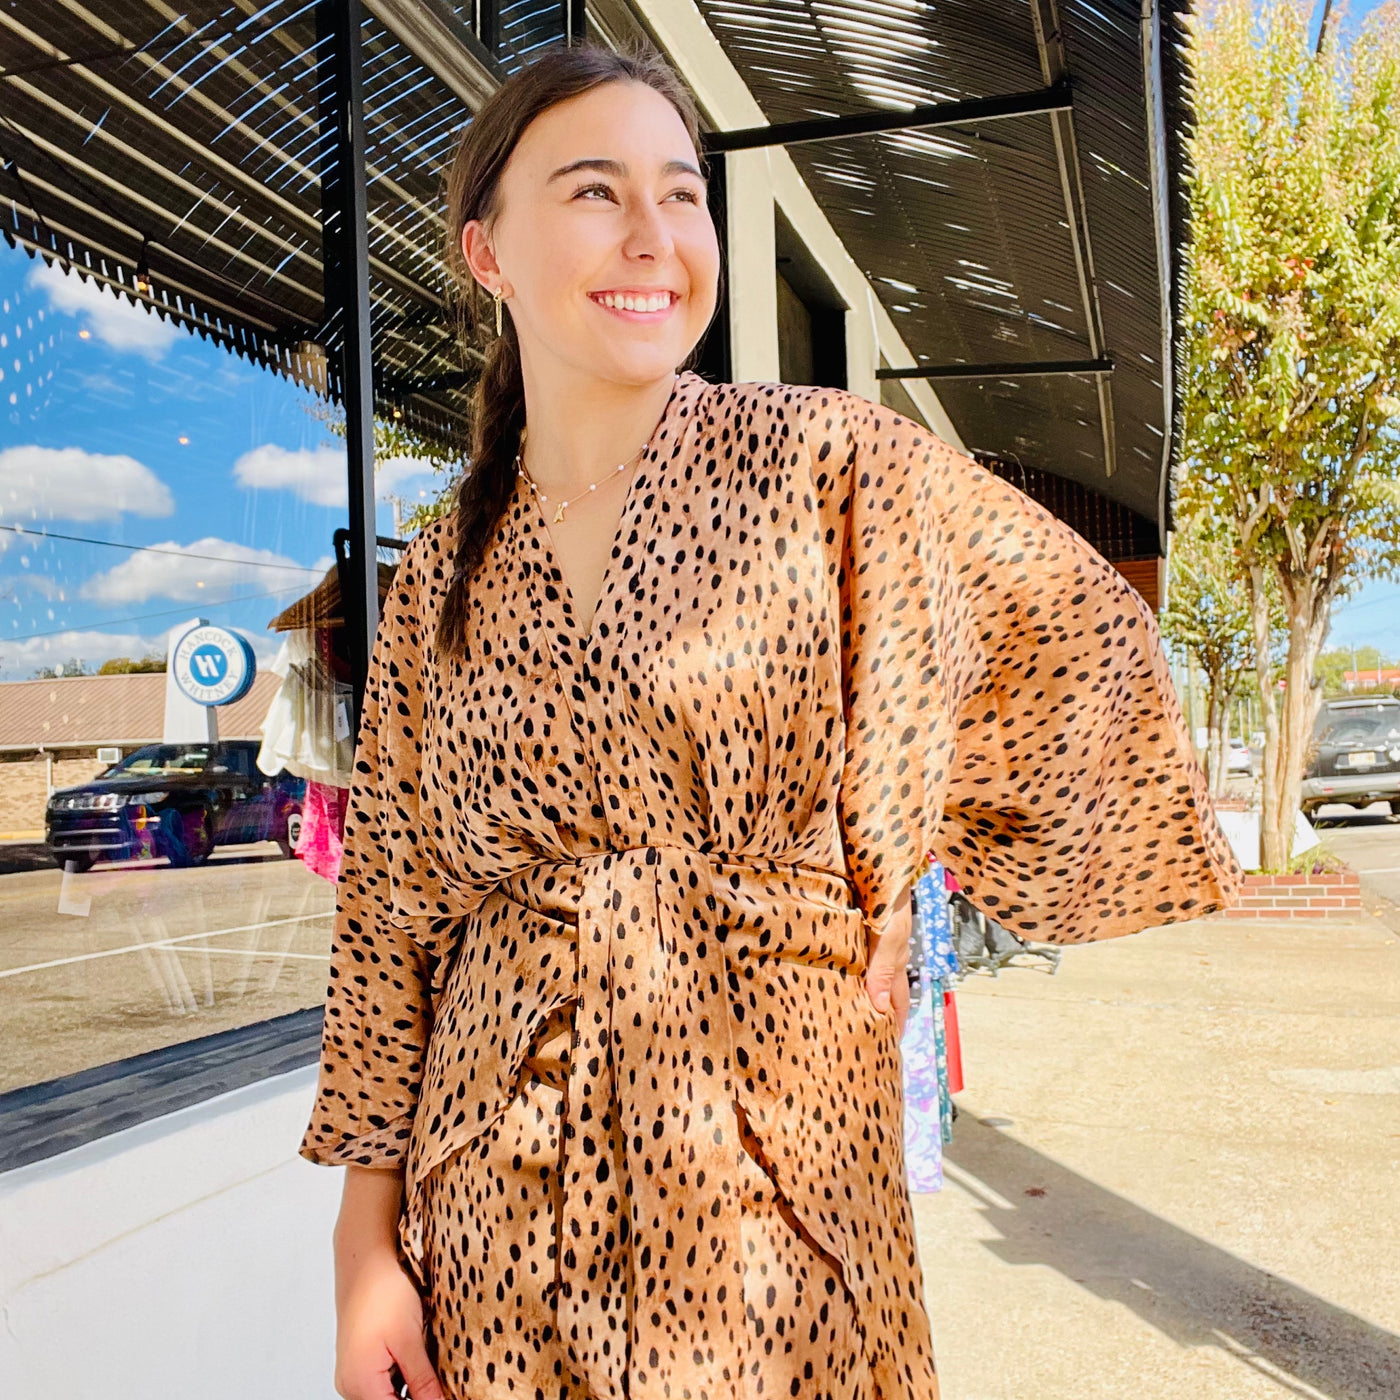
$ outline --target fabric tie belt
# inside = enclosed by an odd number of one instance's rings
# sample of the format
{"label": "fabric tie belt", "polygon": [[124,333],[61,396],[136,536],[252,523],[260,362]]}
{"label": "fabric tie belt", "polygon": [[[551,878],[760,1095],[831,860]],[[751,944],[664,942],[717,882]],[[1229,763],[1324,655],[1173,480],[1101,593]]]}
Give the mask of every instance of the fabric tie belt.
{"label": "fabric tie belt", "polygon": [[[687,847],[652,845],[540,864],[505,883],[516,899],[543,877],[555,910],[560,892],[577,910],[577,995],[563,1129],[558,1322],[579,1377],[594,1395],[648,1400],[727,1400],[740,1391],[747,1337],[742,1278],[740,1175],[741,1144],[726,929],[717,914],[716,880],[738,887],[764,868],[723,862]],[[839,897],[846,887],[839,876],[787,866],[787,898],[800,897],[804,878]]]}

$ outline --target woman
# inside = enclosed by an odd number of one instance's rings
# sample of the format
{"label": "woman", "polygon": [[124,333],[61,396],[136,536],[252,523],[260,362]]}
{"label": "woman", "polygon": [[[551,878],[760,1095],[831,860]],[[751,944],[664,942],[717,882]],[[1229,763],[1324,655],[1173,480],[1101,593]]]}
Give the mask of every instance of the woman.
{"label": "woman", "polygon": [[399,1369],[414,1400],[780,1397],[929,1400],[937,1386],[902,1158],[899,1054],[910,885],[932,847],[1001,923],[1064,941],[1109,936],[1220,906],[1232,869],[1185,742],[1153,623],[1134,593],[1070,531],[909,421],[842,392],[771,385],[712,386],[682,371],[715,310],[719,265],[690,98],[659,59],[577,49],[553,54],[510,80],[469,126],[449,183],[451,262],[492,296],[501,323],[479,389],[473,460],[453,516],[416,537],[400,565],[374,652],[346,838],[318,1100],[303,1152],[349,1168],[337,1233],[338,1389],[351,1400],[384,1400]]}

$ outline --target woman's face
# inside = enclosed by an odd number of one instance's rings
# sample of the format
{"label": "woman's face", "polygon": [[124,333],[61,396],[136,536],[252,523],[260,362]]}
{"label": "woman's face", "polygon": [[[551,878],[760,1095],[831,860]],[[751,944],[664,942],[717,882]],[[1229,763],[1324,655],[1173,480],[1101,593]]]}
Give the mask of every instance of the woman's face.
{"label": "woman's face", "polygon": [[463,250],[474,273],[490,289],[503,285],[526,369],[549,374],[551,366],[621,384],[644,385],[670,374],[682,363],[705,331],[716,304],[719,252],[696,152],[680,116],[666,99],[642,83],[612,82],[547,110],[526,128],[502,174],[494,223],[488,230],[475,220],[463,230]]}

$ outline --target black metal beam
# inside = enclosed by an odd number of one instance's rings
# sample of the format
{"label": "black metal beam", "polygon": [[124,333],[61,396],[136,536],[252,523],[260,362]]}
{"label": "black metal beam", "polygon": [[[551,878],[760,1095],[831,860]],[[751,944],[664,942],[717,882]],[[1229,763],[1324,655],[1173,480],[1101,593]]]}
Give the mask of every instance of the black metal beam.
{"label": "black metal beam", "polygon": [[[1105,336],[1072,110],[1051,115],[1051,129],[1088,337],[1090,354],[1101,357],[1105,352]],[[1043,79],[1051,84],[1068,81],[1068,59],[1060,26],[1058,0],[1031,0],[1031,15]],[[1096,389],[1099,411],[1105,477],[1112,476],[1116,469],[1116,432],[1111,383],[1105,378],[1098,379]]]}
{"label": "black metal beam", "polygon": [[877,368],[876,379],[920,379],[935,380],[1009,378],[1067,375],[1108,375],[1114,371],[1114,360],[1106,357],[1092,360],[1028,362],[997,364],[980,364],[886,368]]}
{"label": "black metal beam", "polygon": [[475,28],[478,39],[494,60],[499,59],[502,39],[502,28],[500,12],[500,0],[475,0]]}
{"label": "black metal beam", "polygon": [[339,352],[346,427],[349,540],[347,576],[341,580],[357,727],[378,623],[378,579],[375,524],[373,374],[369,286],[368,223],[365,166],[364,87],[362,43],[363,8],[361,0],[318,0],[317,14],[320,60],[325,67],[327,101],[322,108],[322,214],[326,276],[326,321],[339,330],[331,349]]}
{"label": "black metal beam", "polygon": [[1071,86],[1067,78],[1044,88],[1024,93],[919,106],[904,112],[879,111],[705,134],[704,141],[705,152],[722,152],[791,145],[906,130],[963,125],[1064,111],[1072,107]]}

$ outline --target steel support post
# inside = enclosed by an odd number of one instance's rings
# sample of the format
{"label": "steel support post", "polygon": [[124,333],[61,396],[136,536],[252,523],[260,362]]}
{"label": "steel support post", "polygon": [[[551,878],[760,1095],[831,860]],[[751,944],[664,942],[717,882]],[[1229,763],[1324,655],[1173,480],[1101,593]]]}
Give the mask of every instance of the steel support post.
{"label": "steel support post", "polygon": [[366,183],[361,0],[318,0],[317,15],[326,99],[322,107],[322,215],[327,325],[337,332],[329,349],[339,355],[340,382],[346,425],[349,536],[346,566],[342,569],[341,592],[350,655],[356,726],[359,721],[378,621],[378,577],[375,521],[373,388]]}

